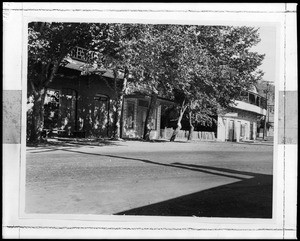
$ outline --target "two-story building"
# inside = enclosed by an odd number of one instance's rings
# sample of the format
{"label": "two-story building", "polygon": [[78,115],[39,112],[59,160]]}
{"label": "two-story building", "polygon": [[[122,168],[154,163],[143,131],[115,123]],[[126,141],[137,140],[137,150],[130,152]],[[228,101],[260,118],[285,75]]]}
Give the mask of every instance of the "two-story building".
{"label": "two-story building", "polygon": [[255,140],[257,136],[257,124],[261,117],[265,117],[267,113],[267,103],[265,98],[258,94],[257,88],[254,85],[250,91],[246,91],[241,94],[240,99],[235,101],[235,103],[233,104],[222,113],[218,115],[217,140],[222,141],[235,141],[237,142],[242,141]]}
{"label": "two-story building", "polygon": [[[87,63],[87,52],[84,48],[76,47],[66,59],[66,64],[60,67],[58,73],[47,89],[47,94],[45,100],[45,113],[44,128],[49,132],[63,136],[82,137],[94,137],[103,138],[111,136],[114,109],[113,100],[116,94],[115,89],[117,84],[119,89],[125,74],[119,71],[116,83],[114,81],[113,71],[88,65]],[[121,120],[121,138],[142,138],[148,106],[150,103],[150,97],[144,94],[138,93],[124,96]],[[171,102],[160,97],[158,97],[156,106],[152,116],[150,116],[152,128],[150,138],[158,139],[160,134],[161,106],[171,104]],[[30,92],[30,86],[28,88]]]}

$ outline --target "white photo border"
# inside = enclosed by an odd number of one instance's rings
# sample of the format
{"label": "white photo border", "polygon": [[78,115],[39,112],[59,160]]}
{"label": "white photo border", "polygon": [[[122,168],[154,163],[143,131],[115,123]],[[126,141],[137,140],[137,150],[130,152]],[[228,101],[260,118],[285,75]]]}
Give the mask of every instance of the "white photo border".
{"label": "white photo border", "polygon": [[[4,153],[3,157],[4,165],[4,205],[3,228],[7,237],[11,236],[23,238],[33,237],[96,238],[222,238],[286,238],[295,236],[296,226],[293,213],[296,213],[296,201],[292,191],[297,191],[297,182],[293,179],[286,180],[286,174],[296,172],[297,145],[289,145],[279,144],[277,122],[275,121],[273,160],[273,219],[226,218],[162,217],[94,215],[60,215],[24,214],[25,200],[26,133],[27,66],[27,27],[29,22],[38,21],[99,22],[137,23],[152,23],[216,25],[276,26],[278,44],[277,46],[275,92],[275,120],[278,120],[278,91],[297,90],[297,75],[294,74],[296,67],[288,52],[296,52],[295,17],[295,8],[293,4],[167,4],[132,4],[97,3],[90,4],[82,3],[6,3],[4,6],[4,49],[13,50],[12,54],[4,53],[4,84],[4,90],[22,91],[22,118],[21,143],[13,144],[3,144]],[[16,38],[10,42],[7,36]],[[284,196],[288,194],[293,197]]]}

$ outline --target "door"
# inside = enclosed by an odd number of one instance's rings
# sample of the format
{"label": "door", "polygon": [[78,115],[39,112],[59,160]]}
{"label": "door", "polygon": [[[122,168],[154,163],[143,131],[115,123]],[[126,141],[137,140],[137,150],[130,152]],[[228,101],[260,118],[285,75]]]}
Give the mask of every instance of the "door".
{"label": "door", "polygon": [[231,120],[229,122],[229,129],[228,136],[229,134],[228,139],[230,141],[234,141],[234,122],[235,121]]}
{"label": "door", "polygon": [[137,116],[137,134],[139,137],[143,137],[144,129],[145,122],[147,113],[147,108],[143,107],[139,107],[138,109]]}
{"label": "door", "polygon": [[250,126],[250,140],[253,140],[253,124],[251,121]]}

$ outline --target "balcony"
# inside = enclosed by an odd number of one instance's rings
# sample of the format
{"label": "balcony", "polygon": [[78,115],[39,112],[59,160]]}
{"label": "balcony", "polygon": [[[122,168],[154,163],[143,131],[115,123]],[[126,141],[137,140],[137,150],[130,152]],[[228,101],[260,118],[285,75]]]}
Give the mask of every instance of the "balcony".
{"label": "balcony", "polygon": [[235,105],[232,105],[232,107],[248,111],[256,113],[260,115],[266,115],[267,113],[267,102],[266,98],[263,97],[256,93],[252,92],[243,92],[240,97],[240,98],[235,101]]}
{"label": "balcony", "polygon": [[267,109],[267,102],[266,98],[263,97],[256,93],[250,92],[242,92],[241,96],[240,96],[239,100],[250,104],[258,106],[264,109]]}

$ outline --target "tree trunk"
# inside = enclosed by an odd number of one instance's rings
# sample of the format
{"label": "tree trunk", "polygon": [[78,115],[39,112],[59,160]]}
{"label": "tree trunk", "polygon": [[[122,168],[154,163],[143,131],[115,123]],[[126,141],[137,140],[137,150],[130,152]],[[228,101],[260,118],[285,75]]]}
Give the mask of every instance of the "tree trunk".
{"label": "tree trunk", "polygon": [[122,109],[123,97],[125,95],[121,95],[116,101],[115,99],[115,109],[113,125],[112,138],[117,140],[118,139],[120,138],[120,132],[121,114]]}
{"label": "tree trunk", "polygon": [[192,116],[192,112],[190,109],[189,114],[189,118],[190,128],[188,138],[189,141],[193,140],[193,136],[194,130],[195,129],[193,125]]}
{"label": "tree trunk", "polygon": [[34,81],[31,79],[29,79],[29,83],[31,87],[33,93],[34,99],[32,122],[32,125],[30,133],[29,142],[34,143],[39,143],[43,141],[42,132],[44,124],[44,106],[45,98],[47,90],[47,86],[53,81],[54,77],[58,70],[60,64],[62,60],[65,55],[62,54],[58,60],[54,62],[49,76],[48,73],[50,70],[51,62],[47,63],[48,64],[43,65],[42,71],[39,74],[38,84],[34,84]]}
{"label": "tree trunk", "polygon": [[194,128],[192,121],[192,113],[193,112],[189,111],[189,121],[190,127],[188,136],[188,140],[193,140],[193,136]]}
{"label": "tree trunk", "polygon": [[177,135],[181,129],[182,125],[181,126],[181,121],[184,113],[187,107],[188,106],[184,106],[184,101],[180,110],[180,114],[177,122],[177,126],[175,130],[174,130],[170,139],[171,143],[173,140],[174,142]]}
{"label": "tree trunk", "polygon": [[145,121],[144,132],[143,139],[147,141],[150,141],[150,133],[153,128],[151,125],[152,116],[155,110],[157,103],[157,95],[155,92],[153,95],[152,93],[150,104],[148,108],[146,117]]}
{"label": "tree trunk", "polygon": [[44,123],[44,104],[46,93],[46,89],[44,88],[34,94],[34,104],[32,108],[32,122],[29,140],[30,143],[35,143],[37,144],[42,142],[43,140],[42,134]]}
{"label": "tree trunk", "polygon": [[115,110],[113,123],[112,132],[112,138],[117,140],[121,138],[121,119],[122,115],[123,103],[124,95],[126,94],[127,90],[127,83],[128,71],[126,68],[125,70],[122,87],[121,91],[118,90],[117,83],[117,73],[115,69],[114,74],[114,83],[116,95],[115,106]]}

